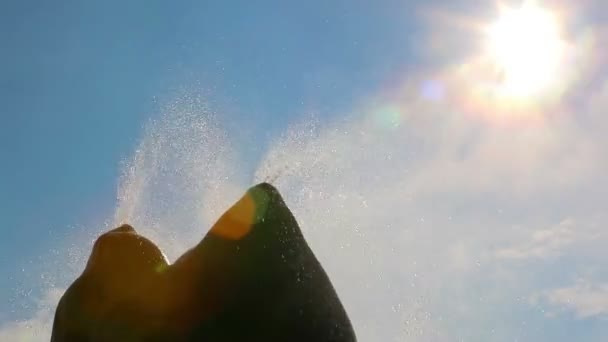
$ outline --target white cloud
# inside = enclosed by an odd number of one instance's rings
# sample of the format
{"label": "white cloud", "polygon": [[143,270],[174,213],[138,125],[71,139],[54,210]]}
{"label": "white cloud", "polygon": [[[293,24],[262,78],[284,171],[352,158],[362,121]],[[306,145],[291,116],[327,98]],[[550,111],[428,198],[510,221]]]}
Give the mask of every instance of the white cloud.
{"label": "white cloud", "polygon": [[55,288],[48,290],[37,304],[37,309],[30,319],[17,321],[6,322],[0,325],[0,341],[29,342],[46,342],[50,340],[51,331],[52,327],[55,308],[64,290]]}
{"label": "white cloud", "polygon": [[[539,297],[555,310],[562,311],[573,312],[578,318],[583,319],[595,317],[600,317],[604,318],[608,316],[608,283],[595,283],[584,280],[578,280],[573,286],[565,287],[546,291]],[[550,311],[549,314],[553,315],[557,312]],[[534,301],[538,303],[538,296]]]}
{"label": "white cloud", "polygon": [[497,258],[510,259],[545,258],[558,255],[562,253],[564,248],[571,244],[574,240],[581,237],[574,229],[575,222],[569,220],[565,220],[550,229],[541,229],[532,231],[528,240],[524,240],[521,245],[508,248],[499,249],[496,253]]}

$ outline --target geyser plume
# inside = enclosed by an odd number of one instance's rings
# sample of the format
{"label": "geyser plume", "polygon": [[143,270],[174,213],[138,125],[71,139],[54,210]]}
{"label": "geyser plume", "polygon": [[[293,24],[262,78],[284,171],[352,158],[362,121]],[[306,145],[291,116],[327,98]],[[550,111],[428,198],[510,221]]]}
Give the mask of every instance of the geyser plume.
{"label": "geyser plume", "polygon": [[[280,189],[301,225],[303,231],[311,246],[328,272],[349,313],[360,341],[402,341],[405,337],[413,341],[440,340],[442,333],[440,328],[432,325],[430,292],[434,281],[420,275],[430,268],[434,260],[416,261],[424,252],[419,237],[430,233],[418,221],[420,214],[412,205],[412,192],[408,185],[415,141],[394,131],[385,131],[367,117],[353,117],[340,123],[321,126],[317,120],[309,119],[293,126],[279,139],[274,142],[257,169],[254,179],[261,181],[277,175],[275,185]],[[402,147],[411,140],[410,150]]]}
{"label": "geyser plume", "polygon": [[142,139],[131,160],[125,163],[118,191],[118,201],[113,226],[128,222],[134,226],[142,233],[158,243],[168,256],[172,260],[199,241],[217,218],[246,188],[237,179],[237,166],[233,151],[226,133],[219,127],[215,116],[199,96],[182,95],[164,108],[161,115],[147,125]]}

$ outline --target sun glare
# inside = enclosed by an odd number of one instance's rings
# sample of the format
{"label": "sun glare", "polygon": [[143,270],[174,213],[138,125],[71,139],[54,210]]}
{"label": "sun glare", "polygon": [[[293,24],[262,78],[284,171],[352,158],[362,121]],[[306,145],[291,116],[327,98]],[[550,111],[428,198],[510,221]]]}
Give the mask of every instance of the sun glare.
{"label": "sun glare", "polygon": [[487,28],[487,46],[490,59],[498,71],[500,82],[500,89],[503,96],[519,99],[525,99],[542,93],[547,90],[557,81],[560,66],[562,62],[564,45],[561,38],[557,18],[550,12],[532,3],[526,3],[518,8],[503,8],[499,19]]}

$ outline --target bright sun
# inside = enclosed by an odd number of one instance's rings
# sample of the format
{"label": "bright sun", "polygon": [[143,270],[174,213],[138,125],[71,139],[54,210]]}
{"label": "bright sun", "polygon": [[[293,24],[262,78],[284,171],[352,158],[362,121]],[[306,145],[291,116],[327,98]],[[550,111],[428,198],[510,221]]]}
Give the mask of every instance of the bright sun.
{"label": "bright sun", "polygon": [[563,57],[564,43],[560,36],[558,21],[554,15],[532,3],[526,3],[518,8],[506,8],[501,10],[501,14],[497,21],[487,28],[487,48],[492,62],[499,71],[501,93],[505,96],[518,99],[525,99],[542,93],[558,80],[559,72]]}

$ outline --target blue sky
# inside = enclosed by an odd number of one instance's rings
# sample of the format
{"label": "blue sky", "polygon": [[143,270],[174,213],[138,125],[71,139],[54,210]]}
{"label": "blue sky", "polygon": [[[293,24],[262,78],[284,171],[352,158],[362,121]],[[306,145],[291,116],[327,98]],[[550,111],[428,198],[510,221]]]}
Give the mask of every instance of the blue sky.
{"label": "blue sky", "polygon": [[[210,101],[226,105],[231,111],[222,115],[241,122],[252,122],[249,138],[263,147],[267,138],[309,107],[330,109],[351,102],[356,96],[376,86],[410,54],[407,39],[398,29],[410,30],[402,20],[407,5],[353,6],[349,3],[284,5],[271,2],[242,3],[232,2],[174,2],[141,2],[68,3],[58,4],[4,3],[2,26],[4,46],[2,60],[3,87],[2,145],[5,164],[13,166],[2,170],[2,186],[10,196],[2,198],[3,222],[10,240],[16,239],[20,248],[39,248],[43,241],[31,241],[43,226],[61,229],[113,204],[118,162],[129,154],[141,133],[141,124],[158,110],[156,99],[167,99],[177,88],[199,86],[213,95]],[[369,25],[360,25],[361,20],[369,21]],[[396,20],[385,21],[387,14]]]}
{"label": "blue sky", "polygon": [[4,166],[0,171],[0,271],[9,276],[0,278],[0,302],[10,303],[0,309],[0,337],[44,341],[57,297],[83,267],[91,240],[106,226],[126,219],[153,238],[174,258],[202,236],[209,225],[251,182],[275,178],[350,312],[360,341],[604,341],[608,335],[604,324],[608,309],[608,273],[603,268],[607,260],[603,197],[608,193],[605,129],[608,123],[602,112],[608,102],[602,50],[608,31],[594,14],[606,10],[600,2],[587,1],[575,6],[552,0],[545,5],[570,14],[564,19],[571,57],[562,78],[564,89],[532,110],[508,107],[520,117],[496,119],[505,106],[477,96],[479,35],[461,22],[484,22],[496,14],[495,4],[463,0],[458,2],[358,1],[311,1],[294,4],[276,1],[158,2],[62,2],[46,3],[3,2],[0,6],[0,105],[0,156]]}

